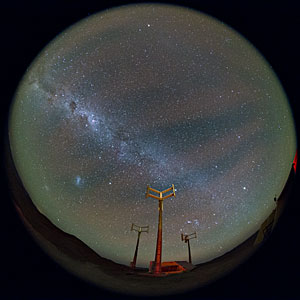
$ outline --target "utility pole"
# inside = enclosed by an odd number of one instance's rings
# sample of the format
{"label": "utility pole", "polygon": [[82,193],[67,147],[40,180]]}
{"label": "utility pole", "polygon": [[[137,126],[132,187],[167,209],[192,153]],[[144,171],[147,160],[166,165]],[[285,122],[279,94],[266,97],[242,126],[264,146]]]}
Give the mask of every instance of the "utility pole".
{"label": "utility pole", "polygon": [[[165,199],[174,196],[175,198],[175,191],[174,184],[171,184],[173,185],[169,188],[163,191],[159,191],[155,189],[151,188],[148,184],[147,187],[146,198],[151,197],[156,199],[159,200],[158,210],[159,210],[158,230],[157,237],[156,252],[155,257],[155,261],[150,263],[150,272],[156,274],[161,274],[161,268],[162,246],[162,222],[163,200]],[[157,195],[152,194],[149,192],[153,192],[157,194]]]}
{"label": "utility pole", "polygon": [[196,238],[197,236],[196,237],[196,232],[195,232],[191,234],[186,234],[186,235],[182,233],[181,236],[181,240],[185,242],[186,243],[188,243],[188,249],[189,259],[189,263],[192,263],[191,256],[190,243],[190,239]]}
{"label": "utility pole", "polygon": [[131,267],[131,268],[135,269],[136,265],[137,256],[139,243],[141,233],[144,232],[149,232],[149,226],[138,226],[133,223],[132,222],[131,231],[133,231],[133,230],[138,232],[138,235],[136,247],[133,260],[130,265]]}

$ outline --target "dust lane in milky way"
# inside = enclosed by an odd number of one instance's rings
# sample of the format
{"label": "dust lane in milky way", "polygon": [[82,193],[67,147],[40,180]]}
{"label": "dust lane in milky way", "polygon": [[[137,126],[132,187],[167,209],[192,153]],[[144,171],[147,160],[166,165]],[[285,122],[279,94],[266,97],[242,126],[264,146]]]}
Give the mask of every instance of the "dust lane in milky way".
{"label": "dust lane in milky way", "polygon": [[9,132],[14,161],[23,182],[37,208],[61,229],[78,237],[102,256],[127,265],[132,259],[137,235],[130,231],[131,223],[150,226],[149,234],[142,234],[137,265],[147,266],[154,257],[157,225],[157,201],[144,197],[147,184],[157,189],[166,189],[173,183],[177,191],[176,198],[165,199],[163,217],[163,261],[188,259],[186,245],[180,241],[180,234],[197,232],[198,238],[191,241],[194,264],[207,261],[232,249],[256,231],[275,206],[273,197],[280,194],[287,179],[296,149],[295,129],[288,101],[278,80],[268,64],[249,42],[221,22],[195,11],[171,6],[149,4],[123,7],[91,16],[66,30],[43,50],[27,72],[17,91],[12,110]]}

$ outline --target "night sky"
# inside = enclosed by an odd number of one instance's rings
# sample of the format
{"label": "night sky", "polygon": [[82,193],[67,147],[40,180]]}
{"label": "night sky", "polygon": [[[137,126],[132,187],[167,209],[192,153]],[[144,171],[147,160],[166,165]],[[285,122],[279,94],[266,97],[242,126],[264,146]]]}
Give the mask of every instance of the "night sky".
{"label": "night sky", "polygon": [[225,253],[253,234],[275,207],[273,198],[280,195],[288,176],[296,149],[296,138],[291,111],[282,87],[269,65],[249,42],[221,22],[192,10],[160,5],[140,5],[123,7],[92,16],[69,28],[44,49],[28,70],[19,87],[12,108],[9,132],[14,161],[25,187],[37,208],[61,229],[76,236],[102,256],[127,265],[133,258],[137,234],[130,231],[131,223],[143,226],[149,225],[149,232],[141,235],[138,265],[148,266],[150,260],[154,260],[159,202],[152,198],[144,199],[147,184],[156,189],[165,189],[174,183],[177,197],[164,200],[163,223],[163,261],[176,260],[187,260],[187,245],[181,241],[180,233],[197,232],[197,238],[191,241],[193,263],[200,263]]}

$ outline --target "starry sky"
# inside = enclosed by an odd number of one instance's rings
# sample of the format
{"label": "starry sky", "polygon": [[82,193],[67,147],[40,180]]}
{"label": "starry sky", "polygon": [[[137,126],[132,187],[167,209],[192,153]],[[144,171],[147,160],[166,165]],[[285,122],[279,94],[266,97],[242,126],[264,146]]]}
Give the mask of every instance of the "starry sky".
{"label": "starry sky", "polygon": [[155,254],[158,213],[158,201],[152,198],[145,198],[147,184],[156,189],[163,190],[175,184],[176,198],[172,197],[164,200],[162,261],[188,260],[187,245],[181,241],[181,233],[197,232],[197,239],[190,240],[193,263],[205,262],[223,254],[242,242],[255,232],[275,207],[273,196],[279,196],[287,180],[296,150],[296,137],[292,114],[287,98],[272,68],[251,44],[231,28],[213,18],[189,9],[158,4],[124,6],[95,14],[70,27],[45,47],[28,69],[17,90],[11,110],[9,130],[11,148],[15,164],[25,187],[39,211],[49,218],[57,227],[79,238],[103,257],[128,265],[133,257],[137,236],[136,232],[130,231],[131,223],[149,227],[149,232],[141,235],[137,266],[148,266]]}

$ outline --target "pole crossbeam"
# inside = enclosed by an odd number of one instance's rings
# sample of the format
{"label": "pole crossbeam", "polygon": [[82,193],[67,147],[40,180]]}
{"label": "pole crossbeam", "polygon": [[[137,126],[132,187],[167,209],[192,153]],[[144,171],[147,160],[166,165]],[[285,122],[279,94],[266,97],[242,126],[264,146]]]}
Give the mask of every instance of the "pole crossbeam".
{"label": "pole crossbeam", "polygon": [[[160,191],[152,188],[148,185],[147,184],[146,198],[150,197],[154,198],[158,200],[163,200],[165,199],[173,196],[176,197],[174,184],[171,184],[173,185],[169,188],[163,191]],[[150,193],[150,191],[154,192],[158,194],[160,195],[158,196]],[[173,192],[167,195],[163,196],[166,193],[170,191],[172,191]]]}
{"label": "pole crossbeam", "polygon": [[131,231],[143,232],[147,232],[148,234],[149,230],[149,226],[140,226],[136,225],[133,223],[132,222]]}
{"label": "pole crossbeam", "polygon": [[139,242],[141,233],[146,232],[148,233],[149,231],[149,226],[139,226],[132,223],[131,230],[132,231],[137,231],[138,233],[137,242],[135,251],[133,260],[130,265],[131,267],[131,268],[135,269],[136,265],[138,250]]}
{"label": "pole crossbeam", "polygon": [[185,243],[189,240],[195,238],[197,238],[196,233],[195,231],[194,233],[188,234],[183,234],[182,232],[181,236],[181,240],[184,241],[185,241]]}
{"label": "pole crossbeam", "polygon": [[[159,200],[158,210],[159,210],[158,230],[157,237],[155,260],[152,265],[151,261],[150,268],[149,272],[156,274],[161,274],[161,268],[162,246],[162,218],[163,204],[163,200],[173,196],[176,197],[174,184],[172,184],[172,186],[164,191],[160,191],[150,187],[151,186],[147,185],[146,198],[150,197]],[[156,193],[157,195],[150,193],[150,191]],[[169,192],[172,192],[166,195],[165,194]]]}
{"label": "pole crossbeam", "polygon": [[188,244],[188,251],[189,259],[189,263],[192,263],[191,257],[190,242],[191,239],[197,238],[196,232],[189,234],[185,234],[181,233],[181,240]]}

